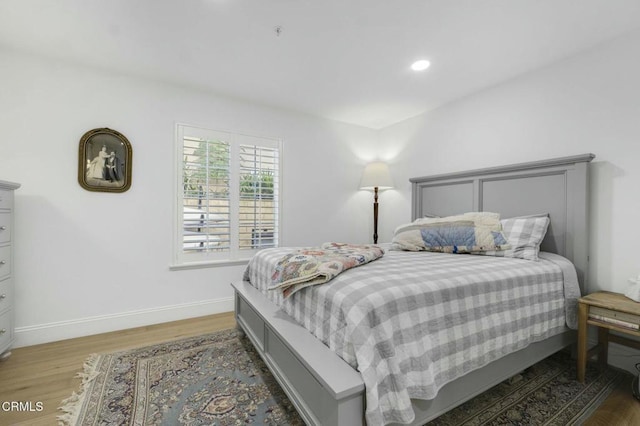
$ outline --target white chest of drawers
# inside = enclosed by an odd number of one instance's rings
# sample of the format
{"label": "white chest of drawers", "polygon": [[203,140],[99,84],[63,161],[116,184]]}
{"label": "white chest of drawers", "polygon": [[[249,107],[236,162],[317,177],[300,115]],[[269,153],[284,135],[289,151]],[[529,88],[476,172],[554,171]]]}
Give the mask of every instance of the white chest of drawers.
{"label": "white chest of drawers", "polygon": [[14,340],[13,295],[13,254],[14,232],[14,191],[20,187],[20,184],[0,180],[0,359],[4,359],[10,355],[10,348]]}

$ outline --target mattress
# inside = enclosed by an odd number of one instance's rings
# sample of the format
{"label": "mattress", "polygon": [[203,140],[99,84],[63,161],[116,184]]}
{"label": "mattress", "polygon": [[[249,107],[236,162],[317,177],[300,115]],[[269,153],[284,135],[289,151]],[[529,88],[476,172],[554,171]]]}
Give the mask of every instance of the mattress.
{"label": "mattress", "polygon": [[420,252],[387,251],[383,257],[370,263],[344,272],[328,283],[304,289],[284,300],[280,291],[268,291],[275,263],[296,248],[275,248],[260,251],[249,263],[244,278],[325,344],[360,373],[365,384],[366,418],[368,424],[409,423],[414,419],[410,398],[433,399],[442,386],[501,357],[571,328],[575,328],[575,310],[580,293],[573,265],[560,255],[542,254],[539,262],[498,257]]}

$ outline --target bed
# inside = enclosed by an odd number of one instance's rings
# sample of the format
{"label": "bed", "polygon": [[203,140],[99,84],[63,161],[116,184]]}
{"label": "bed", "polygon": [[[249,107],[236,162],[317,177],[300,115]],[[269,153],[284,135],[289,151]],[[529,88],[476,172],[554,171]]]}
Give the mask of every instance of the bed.
{"label": "bed", "polygon": [[[595,157],[591,154],[535,162],[412,179],[412,219],[430,215],[446,216],[471,211],[486,211],[497,212],[506,218],[544,212],[549,213],[550,224],[541,247],[543,251],[565,257],[573,263],[582,293],[586,291],[588,261],[588,163]],[[232,283],[235,290],[236,318],[239,327],[245,332],[264,360],[307,424],[330,425],[356,425],[365,423],[365,383],[361,374],[276,305],[269,297],[246,281]],[[413,424],[423,424],[544,358],[572,344],[576,338],[575,330],[566,329],[470,371],[439,388],[434,399],[412,399]]]}

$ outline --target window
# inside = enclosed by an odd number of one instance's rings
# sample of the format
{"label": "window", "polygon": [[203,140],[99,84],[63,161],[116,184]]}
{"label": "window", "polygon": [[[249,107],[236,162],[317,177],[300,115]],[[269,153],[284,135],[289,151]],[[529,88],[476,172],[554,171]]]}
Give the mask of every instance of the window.
{"label": "window", "polygon": [[178,172],[176,244],[176,267],[185,266],[213,261],[239,261],[249,259],[258,249],[278,246],[279,232],[280,141],[271,139],[211,130],[178,124],[177,131]]}

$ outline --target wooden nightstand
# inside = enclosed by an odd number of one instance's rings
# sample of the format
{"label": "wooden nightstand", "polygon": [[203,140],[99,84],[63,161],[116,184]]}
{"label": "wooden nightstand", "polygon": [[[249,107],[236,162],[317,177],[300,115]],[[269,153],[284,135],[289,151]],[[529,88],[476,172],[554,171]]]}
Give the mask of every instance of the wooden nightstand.
{"label": "wooden nightstand", "polygon": [[[580,298],[578,306],[578,328],[577,380],[583,384],[587,359],[597,353],[599,362],[602,366],[606,366],[608,353],[608,343],[612,342],[640,349],[640,341],[630,339],[609,333],[610,330],[629,335],[640,337],[640,303],[634,301],[621,294],[610,292],[596,292]],[[587,344],[587,333],[588,325],[598,326],[598,345],[588,351]],[[609,320],[593,318],[598,315]],[[628,326],[620,325],[623,323],[629,324]],[[620,320],[622,323],[613,323]]]}

